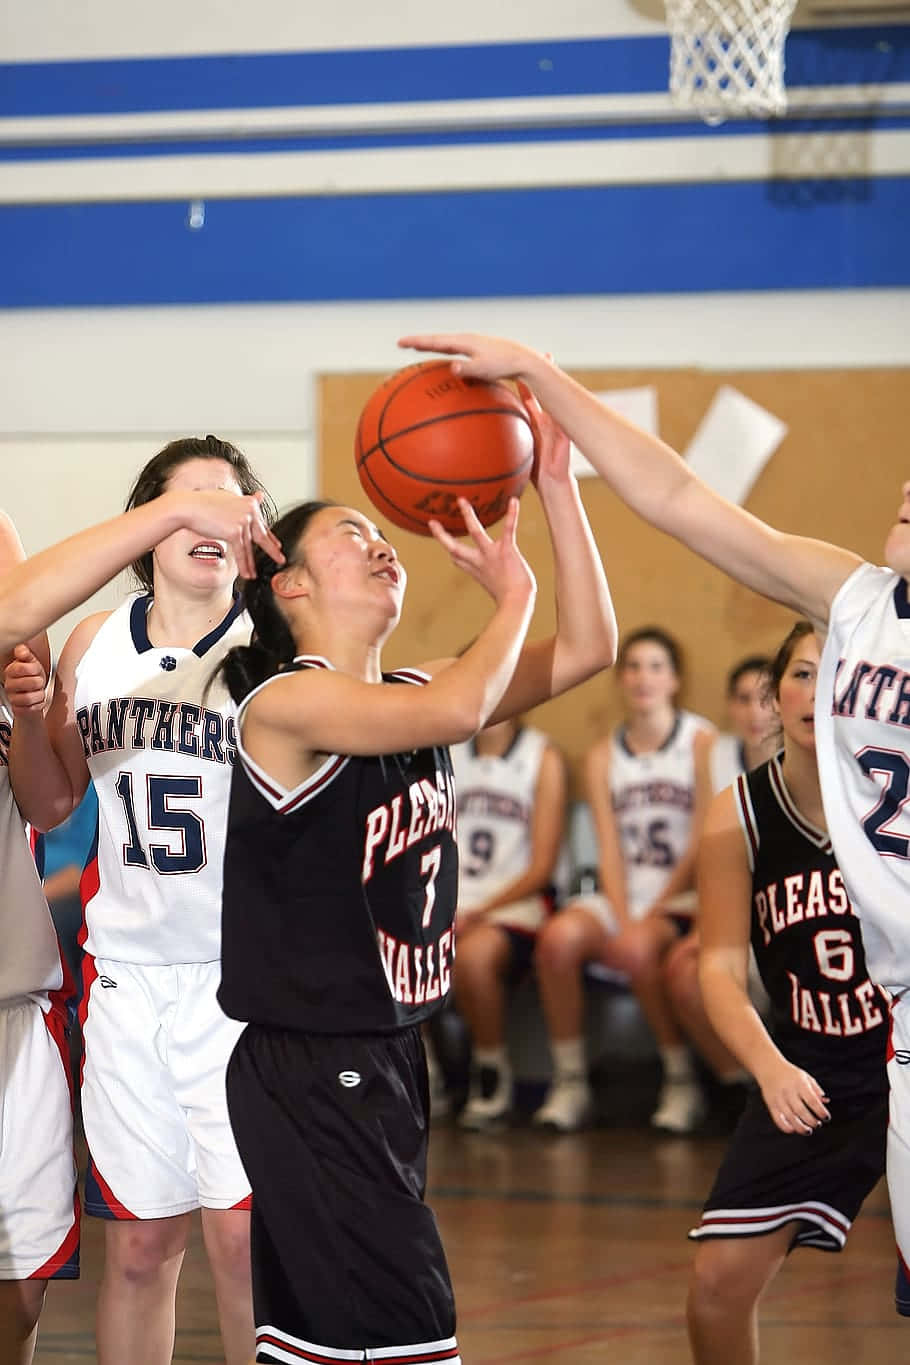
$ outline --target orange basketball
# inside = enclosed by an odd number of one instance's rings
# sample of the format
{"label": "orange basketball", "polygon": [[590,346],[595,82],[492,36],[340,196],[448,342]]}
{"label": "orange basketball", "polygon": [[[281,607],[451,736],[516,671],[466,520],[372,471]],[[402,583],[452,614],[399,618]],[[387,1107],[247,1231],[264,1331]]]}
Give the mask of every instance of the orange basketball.
{"label": "orange basketball", "polygon": [[355,447],[358,475],[369,498],[382,515],[399,527],[426,535],[431,517],[453,534],[464,534],[464,523],[455,499],[465,497],[486,527],[504,515],[509,497],[521,495],[530,475],[534,453],[534,439],[528,415],[518,396],[505,384],[484,382],[453,375],[449,359],[435,359],[411,365],[387,378],[368,400],[359,419]]}

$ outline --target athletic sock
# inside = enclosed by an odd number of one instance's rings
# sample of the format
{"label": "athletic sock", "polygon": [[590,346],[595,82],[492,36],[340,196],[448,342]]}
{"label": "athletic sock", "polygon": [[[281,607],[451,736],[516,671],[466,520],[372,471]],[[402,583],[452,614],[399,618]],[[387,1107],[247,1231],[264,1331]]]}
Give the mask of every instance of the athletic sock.
{"label": "athletic sock", "polygon": [[695,1080],[689,1048],[684,1044],[659,1047],[659,1051],[663,1067],[664,1079],[668,1081],[691,1081]]}
{"label": "athletic sock", "polygon": [[478,1067],[486,1067],[494,1069],[501,1073],[506,1073],[510,1072],[510,1067],[507,1049],[504,1044],[491,1047],[475,1047],[473,1055],[473,1060]]}
{"label": "athletic sock", "polygon": [[550,1043],[554,1065],[555,1081],[571,1080],[586,1079],[585,1043],[582,1037]]}

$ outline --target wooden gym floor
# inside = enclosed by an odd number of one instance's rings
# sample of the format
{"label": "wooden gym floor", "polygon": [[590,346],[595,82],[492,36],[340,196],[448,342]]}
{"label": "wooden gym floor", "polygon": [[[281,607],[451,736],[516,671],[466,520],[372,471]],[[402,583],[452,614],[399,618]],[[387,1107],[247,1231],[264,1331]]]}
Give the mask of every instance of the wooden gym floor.
{"label": "wooden gym floor", "polygon": [[[724,1148],[723,1137],[661,1138],[639,1122],[551,1139],[522,1126],[499,1136],[464,1134],[447,1123],[436,1126],[431,1147],[430,1201],[437,1213],[448,1254],[459,1307],[458,1337],[465,1365],[498,1365],[528,1361],[599,1365],[608,1360],[626,1365],[682,1365],[689,1360],[684,1323],[684,1305],[692,1245],[685,1240]],[[763,1359],[788,1365],[892,1364],[910,1359],[910,1324],[893,1312],[894,1250],[883,1184],[869,1198],[840,1256],[807,1249],[795,1253],[767,1296],[762,1313]],[[51,1285],[40,1334],[37,1359],[50,1365],[83,1365],[94,1358],[93,1309],[101,1261],[102,1231],[97,1219],[84,1221],[82,1281]],[[181,1278],[175,1362],[221,1362],[213,1296],[197,1228]]]}

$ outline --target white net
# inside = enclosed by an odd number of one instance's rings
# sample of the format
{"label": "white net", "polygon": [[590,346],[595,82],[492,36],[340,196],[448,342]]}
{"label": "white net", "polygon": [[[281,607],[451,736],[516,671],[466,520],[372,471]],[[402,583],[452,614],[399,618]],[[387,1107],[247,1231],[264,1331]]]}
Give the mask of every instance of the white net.
{"label": "white net", "polygon": [[665,0],[671,43],[670,70],[670,92],[678,106],[691,109],[711,123],[736,115],[768,116],[782,113],[787,105],[784,84],[784,44],[797,0],[712,0]]}

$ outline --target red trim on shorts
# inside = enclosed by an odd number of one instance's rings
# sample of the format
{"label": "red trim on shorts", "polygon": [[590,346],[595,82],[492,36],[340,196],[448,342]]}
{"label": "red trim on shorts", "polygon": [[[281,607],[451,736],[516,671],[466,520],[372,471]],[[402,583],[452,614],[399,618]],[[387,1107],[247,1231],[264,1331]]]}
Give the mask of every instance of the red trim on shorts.
{"label": "red trim on shorts", "polygon": [[123,1205],[116,1197],[101,1175],[91,1155],[89,1155],[89,1168],[86,1178],[87,1187],[86,1192],[87,1211],[91,1213],[90,1200],[90,1186],[93,1184],[110,1217],[122,1221],[139,1221],[138,1216]]}
{"label": "red trim on shorts", "polygon": [[252,1192],[238,1202],[230,1207],[231,1210],[250,1211],[252,1206]]}
{"label": "red trim on shorts", "polygon": [[66,1267],[72,1264],[74,1272],[72,1279],[78,1274],[78,1255],[80,1240],[81,1209],[77,1190],[74,1196],[74,1208],[73,1223],[69,1231],[55,1253],[40,1267],[26,1278],[31,1279],[49,1279]]}
{"label": "red trim on shorts", "polygon": [[[88,953],[84,953],[82,961],[82,995],[78,1009],[78,1014],[83,1040],[79,1079],[81,1087],[84,1079],[85,1050],[84,1041],[84,1033],[91,989],[98,975],[94,957]],[[80,941],[84,941],[85,931],[85,923],[83,923],[83,930],[80,936]]]}
{"label": "red trim on shorts", "polygon": [[[315,1365],[343,1365],[337,1355],[326,1355],[317,1349],[305,1348],[290,1344],[287,1340],[273,1336],[263,1329],[256,1333],[257,1351],[260,1346],[273,1347]],[[384,1352],[382,1359],[383,1365],[388,1361],[390,1365],[430,1365],[434,1362],[458,1359],[459,1355],[458,1344],[438,1350],[418,1351],[414,1353],[394,1355],[389,1352],[389,1348],[383,1348]]]}
{"label": "red trim on shorts", "polygon": [[67,1033],[69,1014],[67,1001],[72,1000],[75,994],[75,989],[67,973],[66,964],[61,960],[65,977],[65,985],[61,991],[50,993],[50,1009],[42,1012],[46,1028],[58,1051],[69,1091],[71,1111],[74,1107],[73,1077],[70,1063],[69,1044]]}
{"label": "red trim on shorts", "polygon": [[[86,1202],[88,1211],[92,1212],[91,1204],[95,1202],[92,1196],[96,1193],[105,1206],[110,1216],[119,1220],[138,1220],[138,1216],[125,1207],[116,1197],[101,1175],[93,1159],[89,1153],[89,1168],[86,1174]],[[83,1038],[92,987],[99,976],[94,957],[88,953],[84,953],[82,965],[83,985],[83,993],[79,1008],[79,1017],[83,1030]],[[80,1084],[84,1077],[85,1047],[84,1041],[80,1069]]]}
{"label": "red trim on shorts", "polygon": [[701,1218],[700,1229],[706,1229],[731,1225],[775,1224],[793,1220],[805,1220],[822,1225],[827,1224],[842,1231],[845,1235],[850,1231],[851,1223],[838,1211],[829,1208],[822,1210],[811,1205],[794,1205],[777,1206],[773,1209],[757,1209],[752,1213],[745,1212],[706,1211]]}
{"label": "red trim on shorts", "polygon": [[100,891],[100,879],[97,852],[94,857],[86,864],[80,877],[79,892],[83,910],[83,923],[79,936],[80,946],[84,945],[87,934],[87,925],[85,914],[89,901]]}

